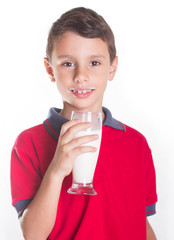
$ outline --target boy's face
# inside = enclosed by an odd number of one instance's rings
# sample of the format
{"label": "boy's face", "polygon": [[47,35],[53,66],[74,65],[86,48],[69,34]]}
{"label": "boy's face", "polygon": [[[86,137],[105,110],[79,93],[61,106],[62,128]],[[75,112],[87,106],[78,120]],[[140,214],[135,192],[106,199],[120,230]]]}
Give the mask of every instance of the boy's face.
{"label": "boy's face", "polygon": [[66,32],[63,36],[59,37],[55,43],[50,64],[45,58],[45,63],[46,69],[52,80],[56,82],[59,91],[62,97],[64,105],[64,109],[71,111],[73,110],[88,111],[101,111],[102,105],[103,96],[105,91],[108,80],[112,80],[115,74],[117,66],[117,57],[111,65],[110,58],[107,45],[104,41],[99,38],[95,38],[91,39],[82,37],[75,33],[71,32]]}

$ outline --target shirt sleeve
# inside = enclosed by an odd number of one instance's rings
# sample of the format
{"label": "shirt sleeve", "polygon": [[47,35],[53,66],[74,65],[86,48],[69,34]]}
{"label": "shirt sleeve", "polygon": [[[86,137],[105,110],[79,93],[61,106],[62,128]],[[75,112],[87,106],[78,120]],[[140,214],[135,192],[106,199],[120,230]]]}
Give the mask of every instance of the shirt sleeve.
{"label": "shirt sleeve", "polygon": [[37,151],[32,138],[27,132],[22,132],[24,133],[20,134],[16,140],[12,150],[11,159],[11,186],[12,204],[15,208],[18,214],[19,217],[21,214],[32,200],[37,192],[41,182],[42,177],[41,176],[39,168],[39,160],[37,155]]}
{"label": "shirt sleeve", "polygon": [[156,177],[154,164],[151,151],[147,143],[146,142],[145,153],[145,188],[146,206],[146,216],[148,216],[152,215],[156,213],[157,191],[156,193]]}

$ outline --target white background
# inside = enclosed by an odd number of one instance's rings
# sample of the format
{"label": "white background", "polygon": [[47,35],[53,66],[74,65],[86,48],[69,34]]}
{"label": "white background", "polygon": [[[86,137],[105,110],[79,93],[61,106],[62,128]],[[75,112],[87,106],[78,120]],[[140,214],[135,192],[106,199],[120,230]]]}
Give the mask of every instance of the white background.
{"label": "white background", "polygon": [[92,8],[104,17],[114,31],[119,59],[118,71],[113,82],[109,82],[104,101],[104,106],[110,108],[115,118],[135,128],[145,135],[152,150],[156,170],[158,195],[157,214],[149,218],[159,240],[174,240],[174,222],[172,218],[174,214],[174,162],[173,130],[174,116],[173,105],[174,101],[173,86],[174,76],[174,8],[171,1],[167,0],[129,0],[103,1],[85,0],[76,1],[32,0],[28,1],[20,0],[12,1],[7,0],[0,4],[0,105],[0,163],[1,167],[0,176],[0,235],[2,240],[18,240],[22,237],[16,213],[11,205],[10,186],[10,152],[16,137],[22,130],[42,122],[46,117],[49,108],[53,106],[62,107],[61,99],[54,84],[50,82],[43,66],[43,58],[45,54],[45,48],[48,31],[52,23],[64,12],[74,7],[83,6]]}

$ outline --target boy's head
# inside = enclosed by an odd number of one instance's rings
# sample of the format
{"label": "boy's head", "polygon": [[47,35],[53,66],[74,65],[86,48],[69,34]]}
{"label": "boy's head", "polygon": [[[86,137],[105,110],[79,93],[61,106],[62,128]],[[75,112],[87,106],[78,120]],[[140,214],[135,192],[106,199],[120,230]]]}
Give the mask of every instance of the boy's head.
{"label": "boy's head", "polygon": [[52,53],[54,48],[54,44],[56,40],[66,32],[69,31],[76,33],[83,37],[88,38],[99,38],[103,40],[107,44],[110,57],[110,62],[112,63],[116,56],[116,52],[114,36],[112,30],[103,18],[95,12],[92,10],[81,7],[79,8],[75,8],[65,13],[54,23],[53,24],[51,29],[49,33],[46,51],[47,56],[50,62],[51,62]]}
{"label": "boy's head", "polygon": [[102,105],[104,93],[108,82],[113,80],[115,73],[117,69],[118,57],[116,57],[116,51],[115,47],[114,36],[110,28],[103,18],[93,11],[89,9],[81,8],[75,8],[65,13],[53,24],[48,37],[47,52],[47,56],[44,60],[46,70],[52,82],[56,82],[56,84],[63,101],[63,108],[62,115],[69,119],[72,110],[81,111],[102,111]]}

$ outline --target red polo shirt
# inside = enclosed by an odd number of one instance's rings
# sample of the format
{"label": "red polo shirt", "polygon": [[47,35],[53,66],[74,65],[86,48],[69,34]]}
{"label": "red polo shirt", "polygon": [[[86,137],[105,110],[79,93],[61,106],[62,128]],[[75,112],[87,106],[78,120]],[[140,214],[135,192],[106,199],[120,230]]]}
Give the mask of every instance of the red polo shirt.
{"label": "red polo shirt", "polygon": [[[103,126],[101,146],[93,182],[97,195],[93,196],[71,195],[66,192],[71,185],[73,179],[71,174],[64,179],[59,200],[56,220],[55,225],[48,239],[71,240],[71,239],[80,240],[94,240],[98,239],[103,240],[141,240],[146,240],[146,216],[151,215],[155,213],[155,204],[157,200],[155,174],[151,151],[144,136],[135,130],[125,125],[114,119],[108,109],[102,108],[106,116]],[[24,211],[27,206],[32,200],[37,192],[45,172],[53,158],[62,124],[68,121],[59,114],[60,109],[51,108],[47,119],[42,124],[26,130],[19,135],[13,147],[11,161],[11,180],[12,202],[19,215]]]}

